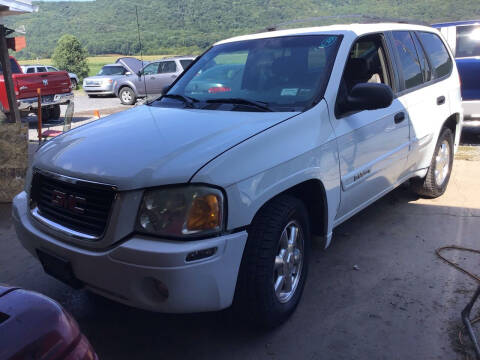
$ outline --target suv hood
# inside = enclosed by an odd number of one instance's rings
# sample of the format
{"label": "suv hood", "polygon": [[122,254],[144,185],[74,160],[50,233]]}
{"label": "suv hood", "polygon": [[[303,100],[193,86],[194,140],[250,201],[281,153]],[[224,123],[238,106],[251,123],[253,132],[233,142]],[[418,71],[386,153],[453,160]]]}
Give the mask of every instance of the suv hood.
{"label": "suv hood", "polygon": [[140,106],[96,121],[70,131],[50,141],[40,148],[36,154],[33,163],[34,167],[77,178],[115,185],[121,190],[128,190],[170,184],[187,183],[198,170],[209,161],[223,152],[254,135],[299,113],[297,112],[244,112],[209,110],[164,108],[148,106]]}

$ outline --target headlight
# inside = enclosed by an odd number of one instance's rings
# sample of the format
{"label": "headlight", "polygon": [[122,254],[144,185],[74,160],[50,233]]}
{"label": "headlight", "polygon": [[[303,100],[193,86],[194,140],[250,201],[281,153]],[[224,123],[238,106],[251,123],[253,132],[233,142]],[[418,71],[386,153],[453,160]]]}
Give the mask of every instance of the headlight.
{"label": "headlight", "polygon": [[136,227],[139,232],[160,236],[175,237],[184,237],[195,236],[218,233],[223,229],[223,218],[224,200],[222,192],[220,190],[203,186],[193,186],[171,187],[160,189],[154,189],[145,191],[138,215]]}

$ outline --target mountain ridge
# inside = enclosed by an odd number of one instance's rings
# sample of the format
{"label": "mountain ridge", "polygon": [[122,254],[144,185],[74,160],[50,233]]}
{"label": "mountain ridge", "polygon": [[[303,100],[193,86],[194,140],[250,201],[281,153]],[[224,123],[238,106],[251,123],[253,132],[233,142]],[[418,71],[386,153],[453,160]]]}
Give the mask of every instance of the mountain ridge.
{"label": "mountain ridge", "polygon": [[[7,22],[7,26],[14,28],[24,24],[27,31],[27,48],[16,54],[20,58],[50,57],[60,36],[67,33],[76,35],[91,55],[114,53],[134,56],[140,52],[135,11],[135,5],[138,6],[141,38],[144,54],[181,53],[199,53],[214,42],[227,37],[261,31],[274,24],[312,17],[346,14],[364,14],[388,18],[408,19],[430,23],[468,19],[476,17],[480,18],[480,1],[476,0],[426,0],[419,2],[396,0],[209,0],[138,0],[133,5],[131,0],[98,0],[86,2],[34,2],[39,8],[39,12],[12,17]],[[347,19],[325,19],[325,24],[336,22],[355,22]]]}

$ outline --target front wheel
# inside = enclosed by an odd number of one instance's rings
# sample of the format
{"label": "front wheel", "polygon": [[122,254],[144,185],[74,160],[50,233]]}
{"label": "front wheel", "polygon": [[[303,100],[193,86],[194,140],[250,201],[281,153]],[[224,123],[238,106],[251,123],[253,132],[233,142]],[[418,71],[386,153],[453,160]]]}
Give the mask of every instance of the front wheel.
{"label": "front wheel", "polygon": [[136,96],[134,92],[131,88],[127,87],[123,87],[125,88],[122,88],[119,94],[119,98],[120,98],[122,104],[127,105],[131,105],[135,104],[136,100]]}
{"label": "front wheel", "polygon": [[274,199],[262,208],[255,217],[248,231],[248,238],[241,264],[234,302],[234,308],[241,317],[269,329],[284,322],[293,312],[300,301],[308,271],[308,264],[310,245],[309,223],[306,209],[304,203],[292,196],[283,195]]}
{"label": "front wheel", "polygon": [[450,177],[452,169],[454,156],[453,150],[454,146],[454,138],[450,129],[443,128],[437,142],[433,157],[428,171],[426,177],[422,179],[417,179],[412,181],[413,189],[418,195],[428,198],[435,198],[441,196],[446,190]]}
{"label": "front wheel", "polygon": [[72,90],[76,90],[78,85],[77,81],[75,79],[71,79],[71,88]]}

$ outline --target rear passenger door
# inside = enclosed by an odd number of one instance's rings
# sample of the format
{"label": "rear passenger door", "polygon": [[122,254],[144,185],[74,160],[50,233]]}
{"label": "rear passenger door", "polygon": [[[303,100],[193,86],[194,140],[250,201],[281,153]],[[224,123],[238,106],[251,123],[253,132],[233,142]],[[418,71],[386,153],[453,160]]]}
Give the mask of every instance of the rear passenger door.
{"label": "rear passenger door", "polygon": [[175,61],[170,60],[166,61],[160,62],[159,70],[159,74],[157,82],[157,93],[161,93],[164,87],[168,86],[173,83],[173,81],[177,78],[178,74],[178,67]]}
{"label": "rear passenger door", "polygon": [[452,64],[449,54],[438,35],[432,33],[424,32],[394,31],[391,36],[399,72],[400,87],[397,97],[404,104],[408,111],[410,119],[410,151],[408,162],[407,171],[412,172],[429,166],[431,160],[433,144],[437,142],[438,132],[442,123],[446,120],[449,114],[449,96],[448,84],[443,80],[447,79],[452,70]]}
{"label": "rear passenger door", "polygon": [[[341,202],[337,215],[336,224],[341,222],[384,194],[397,184],[402,175],[407,162],[409,143],[409,136],[408,115],[402,103],[395,99],[388,108],[344,114],[335,111],[335,117],[332,121],[337,138],[340,159],[341,189]],[[356,41],[352,48],[344,70],[337,100],[337,105],[341,103],[355,85],[359,83],[372,82],[377,82],[392,86],[394,78],[391,63],[391,56],[382,33],[363,37]]]}

